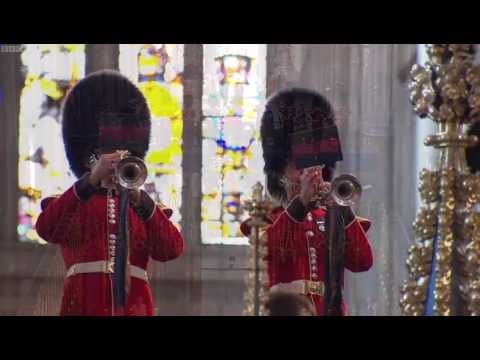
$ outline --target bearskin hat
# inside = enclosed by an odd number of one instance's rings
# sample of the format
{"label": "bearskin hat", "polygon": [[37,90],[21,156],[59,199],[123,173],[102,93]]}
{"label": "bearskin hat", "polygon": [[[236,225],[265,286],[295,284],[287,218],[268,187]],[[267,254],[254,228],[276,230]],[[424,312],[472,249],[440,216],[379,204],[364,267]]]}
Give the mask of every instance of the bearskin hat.
{"label": "bearskin hat", "polygon": [[108,150],[129,150],[132,155],[144,158],[148,150],[151,124],[149,109],[145,98],[139,89],[128,79],[117,71],[103,70],[91,74],[80,81],[71,89],[66,98],[63,109],[62,130],[67,159],[74,174],[79,178],[88,171],[87,160],[97,149]]}
{"label": "bearskin hat", "polygon": [[277,92],[267,101],[261,121],[261,127],[260,131],[265,165],[264,170],[266,177],[266,183],[269,194],[277,201],[284,202],[287,196],[286,192],[280,181],[283,175],[288,161],[293,160],[297,168],[305,168],[317,165],[324,165],[323,176],[325,180],[331,181],[336,162],[342,160],[342,156],[337,128],[335,124],[335,116],[332,106],[326,98],[317,92],[312,90],[299,88],[291,88]]}

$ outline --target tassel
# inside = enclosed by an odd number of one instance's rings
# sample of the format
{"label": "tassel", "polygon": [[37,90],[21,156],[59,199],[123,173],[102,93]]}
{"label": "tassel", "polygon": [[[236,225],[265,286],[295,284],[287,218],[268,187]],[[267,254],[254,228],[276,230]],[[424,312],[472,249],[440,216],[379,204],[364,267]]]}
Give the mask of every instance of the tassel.
{"label": "tassel", "polygon": [[344,221],[343,215],[339,207],[328,207],[327,212],[325,225],[327,233],[327,250],[325,262],[325,282],[324,313],[325,316],[341,316],[342,312],[341,307],[343,300],[341,281],[342,270],[344,265],[343,260],[345,242]]}

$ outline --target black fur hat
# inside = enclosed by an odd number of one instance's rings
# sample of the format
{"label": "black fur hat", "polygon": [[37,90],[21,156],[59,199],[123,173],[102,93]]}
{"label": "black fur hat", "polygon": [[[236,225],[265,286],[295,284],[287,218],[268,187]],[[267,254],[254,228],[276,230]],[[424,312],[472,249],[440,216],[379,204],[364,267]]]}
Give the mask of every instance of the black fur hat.
{"label": "black fur hat", "polygon": [[96,149],[129,150],[132,155],[142,158],[146,155],[149,146],[151,122],[149,109],[145,98],[138,88],[128,79],[117,71],[103,70],[91,74],[80,81],[72,88],[66,98],[63,111],[62,129],[67,159],[74,174],[80,178],[87,170],[87,160]]}
{"label": "black fur hat", "polygon": [[286,200],[287,194],[280,180],[284,174],[285,168],[289,160],[293,160],[299,169],[321,164],[325,165],[323,172],[324,179],[328,181],[332,179],[336,161],[342,160],[340,145],[333,108],[327,99],[316,91],[299,88],[290,88],[276,93],[267,101],[261,121],[261,134],[267,190],[272,197],[278,201],[282,202]]}

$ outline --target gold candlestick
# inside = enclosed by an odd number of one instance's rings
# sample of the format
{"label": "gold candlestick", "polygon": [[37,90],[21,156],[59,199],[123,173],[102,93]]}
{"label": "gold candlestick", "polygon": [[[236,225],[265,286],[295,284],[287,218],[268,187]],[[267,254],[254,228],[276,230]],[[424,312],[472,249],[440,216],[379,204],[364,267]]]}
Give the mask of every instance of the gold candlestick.
{"label": "gold candlestick", "polygon": [[262,185],[258,182],[252,187],[252,200],[245,200],[243,207],[249,212],[250,218],[248,224],[251,229],[249,240],[251,252],[249,259],[249,273],[247,281],[247,288],[245,294],[245,306],[244,315],[252,315],[256,316],[265,314],[265,302],[267,298],[268,288],[268,273],[266,257],[268,253],[266,233],[265,228],[268,224],[268,215],[272,207],[272,203],[264,194]]}
{"label": "gold candlestick", "polygon": [[[427,308],[429,285],[433,285],[433,315],[463,315],[480,313],[480,233],[480,219],[473,206],[479,201],[480,189],[480,176],[470,174],[466,165],[465,148],[476,143],[476,137],[466,135],[463,125],[479,119],[480,113],[480,68],[473,65],[475,49],[473,44],[433,44],[427,46],[428,61],[424,67],[415,64],[411,71],[412,80],[409,85],[414,110],[421,118],[428,117],[438,124],[438,132],[427,137],[424,142],[426,146],[432,146],[440,151],[440,157],[435,170],[423,169],[420,174],[420,193],[425,205],[420,209],[414,224],[417,239],[410,249],[407,261],[408,279],[402,287],[401,309],[404,315],[424,315]],[[435,274],[431,273],[433,261],[435,261]]]}

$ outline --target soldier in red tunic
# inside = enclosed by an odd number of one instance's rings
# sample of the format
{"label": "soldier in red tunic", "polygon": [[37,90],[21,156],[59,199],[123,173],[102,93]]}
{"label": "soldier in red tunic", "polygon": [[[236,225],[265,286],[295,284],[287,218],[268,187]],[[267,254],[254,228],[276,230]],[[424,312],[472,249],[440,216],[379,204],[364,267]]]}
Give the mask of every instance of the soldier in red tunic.
{"label": "soldier in red tunic", "polygon": [[150,258],[163,262],[177,258],[182,254],[184,245],[181,234],[169,219],[173,211],[153,201],[144,190],[131,190],[130,203],[124,207],[128,226],[126,231],[128,240],[123,274],[125,281],[124,306],[116,306],[114,290],[119,275],[115,273],[119,238],[122,231],[119,226],[122,222],[120,215],[120,188],[115,179],[114,170],[118,162],[127,154],[143,159],[148,149],[150,133],[150,113],[145,99],[136,86],[118,72],[102,71],[93,74],[80,81],[67,96],[63,114],[63,134],[67,158],[73,172],[79,179],[63,195],[42,199],[42,211],[36,224],[37,233],[48,242],[60,245],[67,271],[60,315],[154,315],[153,301],[146,270]]}
{"label": "soldier in red tunic", "polygon": [[[267,260],[270,292],[279,291],[289,291],[304,295],[311,300],[315,307],[317,315],[325,315],[324,299],[325,291],[327,249],[325,228],[327,213],[327,206],[336,206],[331,198],[324,199],[323,206],[314,206],[314,200],[319,193],[328,192],[336,161],[341,160],[339,140],[332,107],[324,97],[316,92],[304,89],[290,89],[279,92],[268,101],[262,118],[261,133],[265,164],[266,183],[269,194],[280,205],[272,211],[268,220],[270,224],[261,234],[267,237]],[[369,270],[373,263],[372,251],[366,233],[370,226],[370,221],[356,216],[349,207],[340,207],[344,222],[344,253],[340,274],[340,281],[342,287],[344,267],[353,272],[361,272]],[[341,299],[338,306],[340,315],[346,315],[346,305]],[[246,220],[240,228],[247,237],[250,233]]]}

